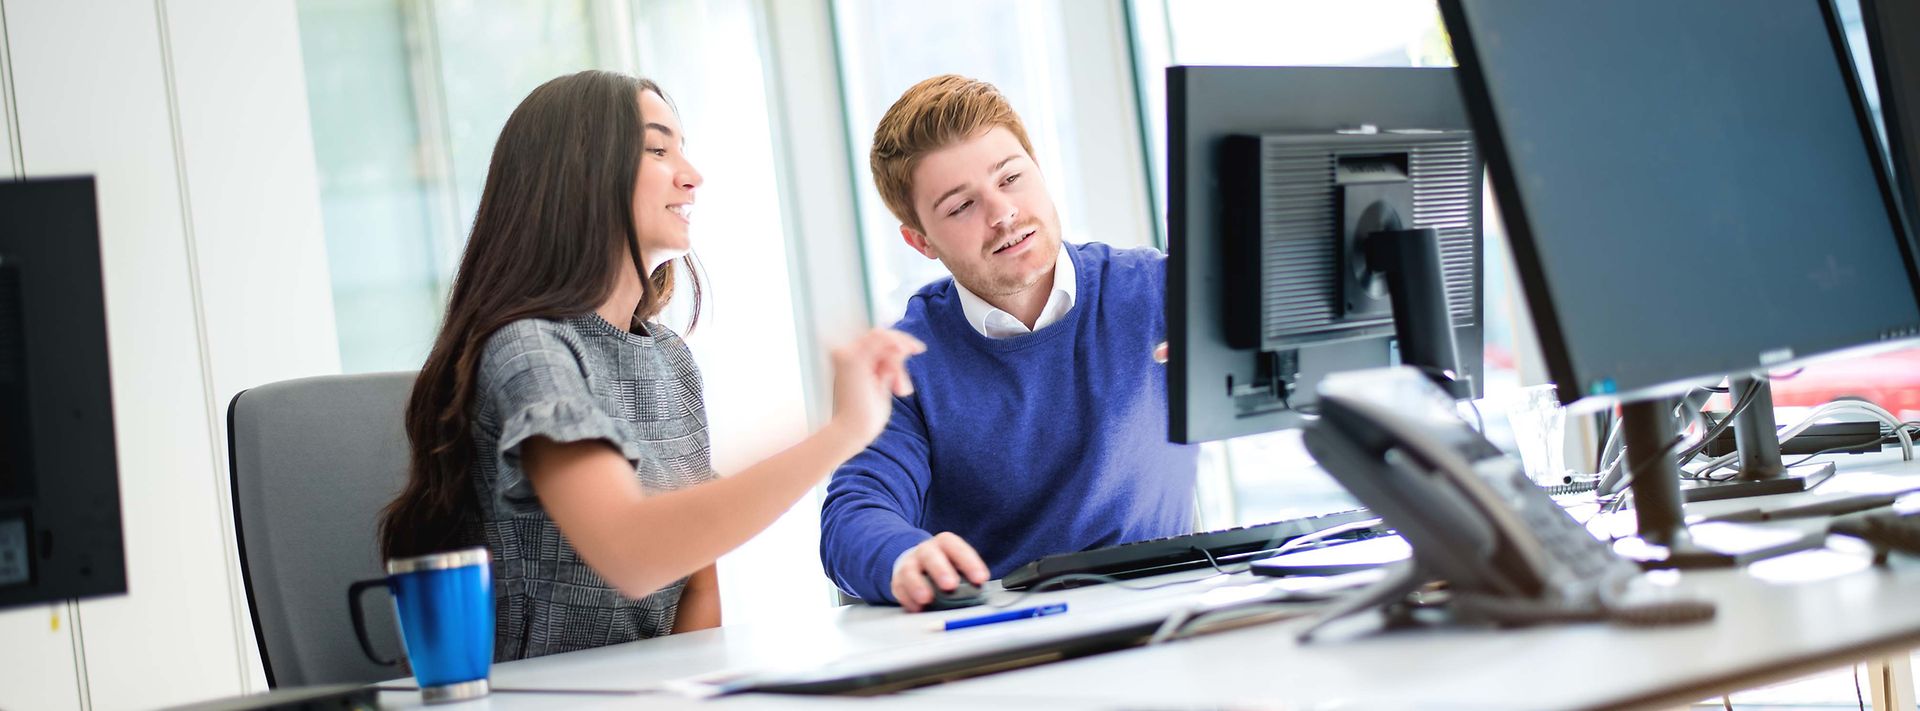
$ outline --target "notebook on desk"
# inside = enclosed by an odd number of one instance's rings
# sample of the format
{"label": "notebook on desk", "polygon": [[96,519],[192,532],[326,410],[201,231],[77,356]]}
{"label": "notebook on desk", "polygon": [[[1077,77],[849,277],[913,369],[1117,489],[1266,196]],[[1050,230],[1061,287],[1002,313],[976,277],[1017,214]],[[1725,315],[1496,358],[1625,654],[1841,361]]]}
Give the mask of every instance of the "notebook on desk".
{"label": "notebook on desk", "polygon": [[1051,600],[1069,599],[1074,608],[1064,614],[950,633],[934,632],[923,642],[862,652],[821,663],[777,669],[729,670],[666,683],[666,690],[698,698],[750,692],[813,695],[873,695],[1140,646],[1172,619],[1195,620],[1212,613],[1244,609],[1299,605],[1298,614],[1312,614],[1327,596],[1374,581],[1364,574],[1343,578],[1304,578],[1225,584],[1216,576],[1193,577],[1191,592],[1177,594],[1108,588],[1080,592],[1106,593],[1094,599],[1074,593],[1053,593]]}

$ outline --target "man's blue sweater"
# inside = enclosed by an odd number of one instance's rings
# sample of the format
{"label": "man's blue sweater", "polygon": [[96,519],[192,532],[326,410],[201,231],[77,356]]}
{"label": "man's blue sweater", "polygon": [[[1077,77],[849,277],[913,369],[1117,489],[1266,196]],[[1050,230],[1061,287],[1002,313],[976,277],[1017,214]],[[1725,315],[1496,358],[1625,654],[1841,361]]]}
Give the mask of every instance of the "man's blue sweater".
{"label": "man's blue sweater", "polygon": [[907,362],[916,394],[895,399],[890,423],[874,443],[834,473],[823,505],[821,554],[826,571],[843,590],[869,601],[891,601],[892,564],[899,555],[938,532],[951,531],[972,544],[997,578],[1040,556],[1191,532],[1198,449],[1169,443],[1165,367],[1151,359],[1154,346],[1165,340],[1164,309],[1165,257],[1154,250],[1120,250],[1094,243],[1061,246],[1070,252],[1077,279],[1075,304],[1062,319],[1029,335],[990,340],[970,326],[950,277],[937,280],[914,294],[897,328],[926,342],[928,350]]}

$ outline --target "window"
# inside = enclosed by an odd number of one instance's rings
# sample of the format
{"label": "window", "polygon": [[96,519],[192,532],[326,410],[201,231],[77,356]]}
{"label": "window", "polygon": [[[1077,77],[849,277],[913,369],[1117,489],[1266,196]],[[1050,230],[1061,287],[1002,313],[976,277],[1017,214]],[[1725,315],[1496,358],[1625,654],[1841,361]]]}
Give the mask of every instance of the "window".
{"label": "window", "polygon": [[1152,149],[1154,191],[1163,216],[1165,211],[1165,105],[1163,69],[1171,65],[1274,66],[1453,66],[1434,0],[1343,0],[1337,3],[1312,0],[1137,0],[1131,4],[1142,96]]}
{"label": "window", "polygon": [[585,1],[528,4],[483,0],[432,3],[396,0],[303,0],[298,6],[323,212],[343,370],[361,372],[418,368],[431,345],[449,283],[477,205],[494,142],[508,113],[535,86],[562,73],[599,66]]}
{"label": "window", "polygon": [[1001,90],[1020,114],[1042,171],[1048,178],[1066,241],[1081,242],[1089,239],[1078,217],[1086,213],[1085,178],[1077,171],[1079,146],[1071,129],[1074,121],[1061,3],[1024,0],[979,0],[962,3],[907,3],[882,0],[838,0],[834,9],[855,179],[858,184],[861,236],[869,294],[876,323],[889,323],[902,316],[908,297],[928,282],[949,274],[938,262],[922,256],[901,242],[899,222],[880,200],[866,163],[873,130],[887,109],[907,88],[929,77],[953,72],[990,82]]}
{"label": "window", "polygon": [[400,4],[389,0],[350,0],[342,2],[300,2],[298,7],[327,246],[343,369],[354,372],[418,368],[430,344],[441,305],[444,239],[456,229],[441,209],[426,163],[408,39],[408,20]]}
{"label": "window", "polygon": [[[485,181],[495,141],[509,113],[534,87],[562,74],[599,67],[655,78],[679,110],[687,135],[687,153],[706,178],[696,197],[694,247],[709,289],[699,329],[686,338],[703,373],[715,470],[735,472],[797,441],[806,431],[805,407],[772,125],[760,43],[761,3],[750,0],[573,0],[534,3],[486,0],[301,0],[298,5],[343,366],[349,372],[417,369],[425,359]],[[767,532],[721,560],[722,599],[729,622],[769,619],[831,600],[817,558],[818,500],[808,497]],[[675,299],[662,320],[679,329],[692,316],[687,299]],[[820,580],[818,597],[792,596],[778,580]]]}

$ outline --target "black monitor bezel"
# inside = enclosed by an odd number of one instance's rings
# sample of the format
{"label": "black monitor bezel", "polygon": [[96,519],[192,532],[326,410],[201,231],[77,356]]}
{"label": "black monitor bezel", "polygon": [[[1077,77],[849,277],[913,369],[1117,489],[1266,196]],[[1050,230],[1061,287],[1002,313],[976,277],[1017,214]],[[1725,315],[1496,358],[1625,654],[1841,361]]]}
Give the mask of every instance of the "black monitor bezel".
{"label": "black monitor bezel", "polygon": [[1870,60],[1874,68],[1887,142],[1887,153],[1897,194],[1901,197],[1900,205],[1905,211],[1907,234],[1916,238],[1915,231],[1920,228],[1920,44],[1898,49],[1899,55],[1890,55],[1891,39],[1906,31],[1907,36],[1920,35],[1920,4],[1895,0],[1859,0]]}

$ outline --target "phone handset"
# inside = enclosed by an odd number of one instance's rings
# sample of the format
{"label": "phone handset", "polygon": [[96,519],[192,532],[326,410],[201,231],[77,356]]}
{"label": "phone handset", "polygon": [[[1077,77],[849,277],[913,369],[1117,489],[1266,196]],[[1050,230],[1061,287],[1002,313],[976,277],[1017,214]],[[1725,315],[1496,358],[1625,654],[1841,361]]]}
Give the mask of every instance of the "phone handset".
{"label": "phone handset", "polygon": [[[1518,466],[1510,457],[1490,457],[1471,462],[1463,452],[1462,443],[1495,451],[1494,447],[1453,414],[1450,400],[1430,398],[1437,393],[1423,379],[1409,384],[1410,391],[1392,399],[1334,397],[1336,407],[1356,413],[1386,444],[1384,456],[1390,464],[1420,470],[1453,495],[1430,496],[1429,506],[1442,506],[1464,499],[1473,509],[1468,513],[1492,529],[1493,548],[1480,563],[1491,568],[1481,571],[1488,581],[1503,589],[1488,592],[1531,597],[1541,593],[1555,562],[1538,538],[1508,505],[1509,499],[1492,490],[1483,478],[1490,474],[1505,482],[1513,472],[1491,470]],[[1340,418],[1351,426],[1359,424],[1352,418]]]}
{"label": "phone handset", "polygon": [[1322,417],[1303,433],[1308,450],[1332,476],[1405,538],[1415,555],[1377,585],[1340,601],[1301,635],[1304,640],[1340,617],[1370,609],[1408,609],[1396,604],[1429,581],[1450,581],[1454,611],[1470,618],[1514,624],[1610,619],[1633,624],[1690,622],[1712,617],[1712,606],[1696,601],[1663,602],[1655,605],[1625,605],[1613,598],[1616,586],[1630,580],[1638,568],[1613,552],[1523,474],[1515,460],[1489,443],[1455,414],[1453,400],[1414,370],[1399,368],[1348,372],[1329,375],[1320,387]]}
{"label": "phone handset", "polygon": [[[1501,457],[1469,462],[1456,447],[1443,443],[1434,431],[1407,421],[1400,444],[1414,460],[1424,461],[1430,476],[1442,481],[1472,506],[1474,513],[1492,528],[1494,547],[1484,562],[1494,568],[1487,571],[1489,578],[1507,589],[1492,592],[1530,597],[1541,593],[1548,577],[1547,572],[1555,563],[1537,537],[1507,505],[1506,500],[1490,488],[1484,478],[1490,475],[1505,478],[1511,475],[1510,469],[1516,465],[1510,458]],[[1465,434],[1477,438],[1479,434]]]}

